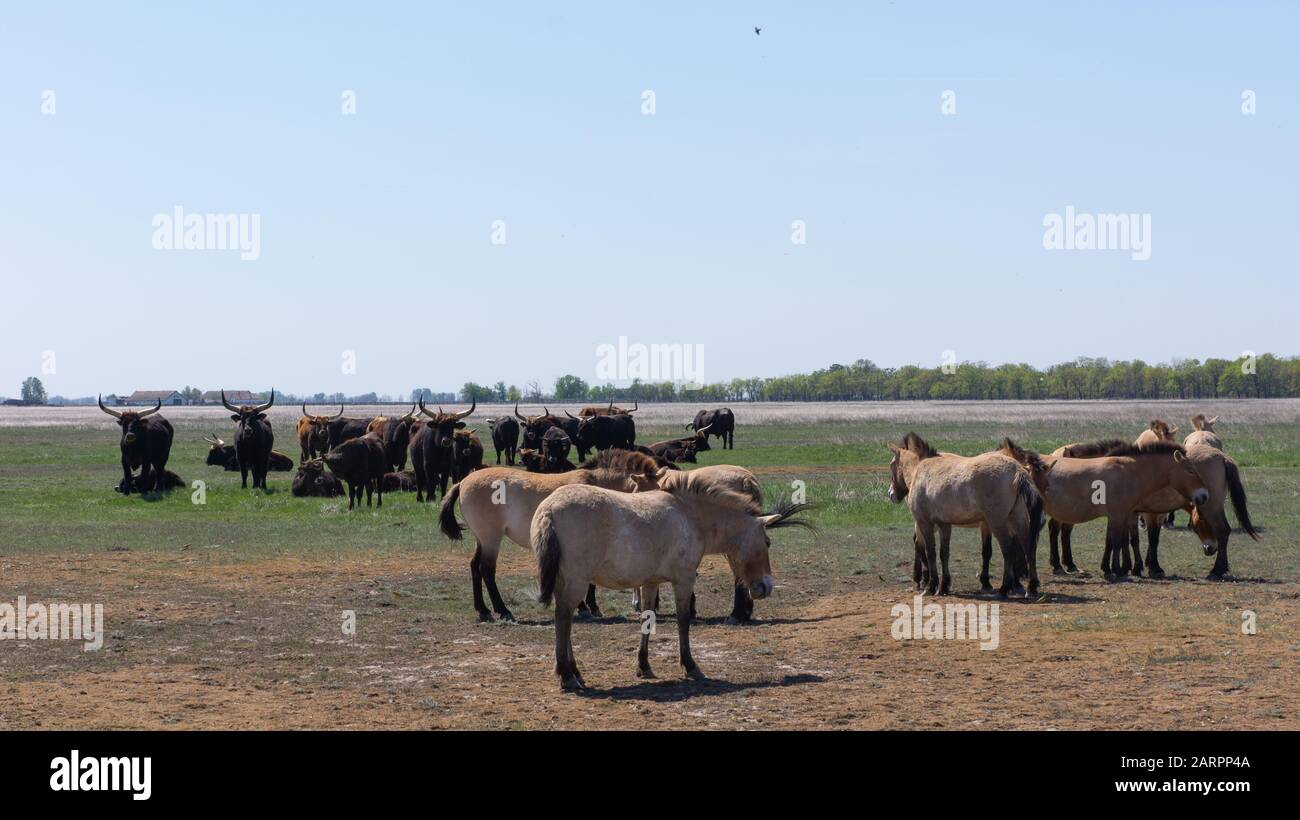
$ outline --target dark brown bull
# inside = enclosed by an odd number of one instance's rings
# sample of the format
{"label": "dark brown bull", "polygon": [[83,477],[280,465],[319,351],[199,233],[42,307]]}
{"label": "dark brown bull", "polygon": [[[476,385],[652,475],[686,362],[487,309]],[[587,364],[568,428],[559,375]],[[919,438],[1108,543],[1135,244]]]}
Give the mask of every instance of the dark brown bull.
{"label": "dark brown bull", "polygon": [[274,405],[274,389],[272,389],[270,399],[266,404],[251,406],[236,406],[229,403],[221,390],[222,404],[232,412],[232,420],[238,422],[235,447],[241,474],[241,487],[247,488],[249,471],[253,473],[253,488],[267,489],[266,480],[274,438],[271,425],[264,412]]}
{"label": "dark brown bull", "polygon": [[410,411],[401,417],[395,418],[380,416],[372,420],[367,428],[367,432],[373,432],[379,435],[383,443],[390,470],[399,472],[406,469],[411,430],[415,417],[416,405],[412,404]]}
{"label": "dark brown bull", "polygon": [[579,417],[583,418],[592,416],[630,414],[639,409],[639,400],[631,410],[615,407],[611,399],[607,407],[593,406],[586,406],[580,409]]}
{"label": "dark brown bull", "polygon": [[383,492],[416,492],[417,486],[414,470],[404,470],[385,473],[383,480]]}
{"label": "dark brown bull", "polygon": [[364,489],[367,507],[371,506],[372,493],[377,495],[376,507],[382,507],[383,479],[387,469],[387,461],[381,440],[376,434],[370,433],[358,438],[350,439],[331,449],[324,457],[324,461],[334,475],[348,485],[349,511],[359,504]]}
{"label": "dark brown bull", "polygon": [[[171,423],[158,414],[162,402],[157,402],[155,408],[143,411],[116,411],[104,406],[101,396],[97,401],[101,410],[115,417],[121,430],[120,447],[123,478],[119,486],[121,492],[128,494],[133,490],[143,493],[165,490],[166,480],[165,467],[168,461],[174,434]],[[140,471],[139,477],[133,477],[133,472],[138,467]]]}
{"label": "dark brown bull", "polygon": [[343,494],[343,487],[337,477],[325,469],[325,464],[322,458],[315,458],[304,462],[299,468],[291,483],[291,494],[295,497],[335,497]]}
{"label": "dark brown bull", "polygon": [[328,445],[330,449],[348,440],[360,437],[365,434],[370,424],[376,417],[354,418],[340,416],[344,408],[341,404],[340,415],[332,418],[327,425],[328,439]]}
{"label": "dark brown bull", "polygon": [[459,413],[445,413],[440,406],[436,414],[426,408],[422,397],[418,405],[420,412],[428,418],[415,432],[410,441],[410,452],[417,479],[417,501],[434,501],[435,489],[445,497],[448,483],[452,476],[452,452],[455,431],[465,426],[463,419],[472,414],[476,408],[475,400],[470,409]]}
{"label": "dark brown bull", "polygon": [[[206,436],[202,439],[211,445],[207,455],[205,463],[209,466],[222,466],[225,471],[237,471],[239,467],[238,460],[234,445],[225,444],[224,440],[212,433],[210,436]],[[295,464],[291,457],[272,449],[270,456],[269,465],[269,471],[289,471],[295,468]]]}
{"label": "dark brown bull", "polygon": [[[709,411],[702,410],[698,412],[693,422],[685,425],[685,429],[692,429],[697,431],[708,430],[708,436],[721,437],[723,449],[734,449],[734,437],[735,421],[733,412],[728,408],[720,408]],[[699,451],[709,450],[709,446],[697,447]],[[703,441],[707,446],[707,437]]]}
{"label": "dark brown bull", "polygon": [[452,458],[452,483],[458,482],[470,473],[483,466],[484,447],[476,435],[474,429],[456,430],[453,437]]}
{"label": "dark brown bull", "polygon": [[343,410],[342,404],[338,414],[333,416],[327,415],[312,415],[307,413],[304,401],[302,408],[302,417],[297,421],[296,438],[300,445],[302,462],[319,457],[329,450],[329,424],[342,416]]}
{"label": "dark brown bull", "polygon": [[507,463],[512,466],[515,464],[520,429],[519,424],[514,418],[504,416],[496,419],[489,418],[487,421],[492,432],[492,439],[496,453],[496,464],[501,464],[502,453],[505,452]]}

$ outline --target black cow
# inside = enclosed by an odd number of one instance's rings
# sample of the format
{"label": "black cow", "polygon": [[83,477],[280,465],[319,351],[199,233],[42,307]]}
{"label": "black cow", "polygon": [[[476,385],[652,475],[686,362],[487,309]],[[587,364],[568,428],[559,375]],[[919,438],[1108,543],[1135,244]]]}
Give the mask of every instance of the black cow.
{"label": "black cow", "polygon": [[[239,467],[238,459],[234,445],[229,445],[214,434],[209,437],[205,436],[203,440],[211,445],[205,463],[209,466],[222,466],[225,471],[237,471]],[[273,449],[270,454],[269,465],[269,471],[291,471],[295,466],[292,458]]]}
{"label": "black cow", "polygon": [[453,437],[452,456],[452,482],[457,483],[470,473],[483,466],[483,459],[484,449],[482,443],[475,434],[474,428],[467,430],[456,430]]}
{"label": "black cow", "polygon": [[722,437],[724,449],[734,449],[734,436],[735,422],[734,415],[729,408],[720,408],[710,411],[699,411],[692,423],[685,425],[685,428],[697,431],[697,439],[702,439],[706,446],[697,446],[697,450],[703,451],[709,449],[707,437],[699,435],[707,432],[708,437]]}
{"label": "black cow", "polygon": [[547,472],[561,472],[560,463],[567,463],[572,441],[568,435],[561,429],[556,426],[547,430],[543,437],[541,453],[547,465]]}
{"label": "black cow", "polygon": [[413,404],[410,412],[399,418],[375,417],[367,427],[367,432],[374,432],[380,435],[391,470],[400,472],[406,469],[411,427],[414,421],[415,404]]}
{"label": "black cow", "polygon": [[519,460],[527,472],[540,473],[561,473],[579,469],[572,462],[565,460],[554,463],[549,463],[543,453],[529,448],[520,448],[519,453]]}
{"label": "black cow", "polygon": [[291,494],[295,497],[335,497],[343,494],[343,486],[335,475],[325,470],[325,464],[322,458],[315,458],[304,462],[299,468],[291,483]]}
{"label": "black cow", "polygon": [[515,465],[520,426],[514,418],[504,416],[498,419],[487,419],[492,432],[492,439],[496,453],[496,464],[500,464],[503,451],[506,456],[507,463],[511,466]]}
{"label": "black cow", "polygon": [[382,507],[383,481],[388,465],[382,441],[377,434],[371,433],[358,438],[348,440],[333,448],[322,459],[335,476],[347,484],[350,510],[360,502],[364,490],[367,507],[371,506],[372,492],[378,496],[376,507]]}
{"label": "black cow", "polygon": [[580,420],[573,440],[580,448],[580,458],[585,459],[585,455],[581,452],[583,448],[601,451],[612,447],[620,449],[633,449],[636,435],[634,419],[628,414],[590,416]]}
{"label": "black cow", "polygon": [[[326,426],[328,435],[328,445],[330,449],[348,440],[364,436],[375,417],[359,418],[345,418],[340,415],[329,420]],[[340,413],[344,412],[341,404]]]}
{"label": "black cow", "polygon": [[[169,470],[164,470],[160,473],[156,471],[153,473],[154,491],[159,492],[185,487],[185,482],[175,473]],[[117,493],[129,494],[130,490],[127,480],[123,477],[114,488]],[[161,486],[159,481],[161,475]]]}
{"label": "black cow", "polygon": [[264,412],[274,405],[274,390],[271,391],[270,399],[265,405],[247,406],[236,406],[229,403],[222,389],[221,396],[223,405],[232,412],[232,420],[238,422],[235,446],[241,477],[241,487],[247,488],[249,471],[253,473],[253,488],[267,489],[266,480],[274,438],[271,425]]}
{"label": "black cow", "polygon": [[691,463],[697,463],[696,454],[697,450],[695,439],[678,439],[652,443],[648,449],[649,454],[657,458],[663,458],[674,463],[683,461]]}
{"label": "black cow", "polygon": [[422,397],[419,403],[419,411],[428,417],[411,436],[410,451],[417,480],[417,501],[433,501],[435,486],[444,497],[452,474],[452,450],[455,431],[466,426],[463,420],[476,410],[476,400],[469,410],[459,413],[446,413],[440,408],[436,414],[426,408]]}
{"label": "black cow", "polygon": [[[123,478],[119,486],[122,492],[129,494],[133,489],[141,493],[160,491],[166,488],[165,467],[169,458],[174,432],[170,422],[157,414],[162,406],[159,400],[155,408],[141,412],[133,411],[116,411],[104,406],[100,396],[98,403],[101,410],[115,417],[121,430],[120,447]],[[136,467],[140,468],[140,476],[134,477],[133,472]]]}

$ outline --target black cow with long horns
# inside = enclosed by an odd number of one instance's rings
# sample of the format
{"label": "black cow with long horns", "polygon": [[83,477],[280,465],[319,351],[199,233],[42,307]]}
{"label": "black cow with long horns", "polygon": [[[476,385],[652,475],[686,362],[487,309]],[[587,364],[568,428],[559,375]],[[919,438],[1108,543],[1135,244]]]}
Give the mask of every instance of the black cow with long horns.
{"label": "black cow with long horns", "polygon": [[411,438],[410,452],[417,483],[417,502],[434,501],[435,487],[441,495],[445,496],[448,482],[452,479],[452,449],[456,430],[465,427],[464,419],[473,413],[476,408],[476,399],[470,409],[459,413],[446,413],[439,407],[437,414],[426,408],[422,397],[418,404],[419,410],[428,420],[419,425]]}
{"label": "black cow with long horns", "polygon": [[221,395],[223,405],[232,412],[231,418],[238,423],[235,441],[235,450],[241,475],[241,487],[247,488],[249,471],[253,476],[253,488],[267,489],[266,480],[274,439],[271,425],[264,412],[274,405],[275,392],[272,388],[269,401],[265,404],[236,406],[227,401],[222,388]]}
{"label": "black cow with long horns", "polygon": [[[155,408],[142,411],[116,411],[105,406],[100,396],[97,403],[102,411],[115,417],[121,430],[120,445],[123,478],[118,490],[128,495],[133,489],[141,493],[167,490],[166,468],[174,435],[172,424],[158,414],[162,402],[157,402]],[[138,477],[132,477],[135,468],[141,469]]]}

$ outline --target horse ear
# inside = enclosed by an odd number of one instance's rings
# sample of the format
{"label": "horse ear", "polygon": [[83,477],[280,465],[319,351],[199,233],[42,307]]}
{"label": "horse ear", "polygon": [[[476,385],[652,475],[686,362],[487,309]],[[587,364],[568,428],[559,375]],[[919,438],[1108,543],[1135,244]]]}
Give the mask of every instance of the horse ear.
{"label": "horse ear", "polygon": [[900,448],[896,445],[894,443],[890,442],[888,446],[891,452],[896,455],[900,452]]}
{"label": "horse ear", "polygon": [[1175,461],[1180,463],[1186,461],[1186,455],[1181,451],[1175,450],[1174,455]]}
{"label": "horse ear", "polygon": [[1170,430],[1171,435],[1175,434],[1179,431],[1179,427],[1177,425],[1173,425]]}
{"label": "horse ear", "polygon": [[1218,418],[1220,417],[1217,416],[1213,417],[1208,420],[1208,424],[1212,425],[1216,423],[1220,419]]}

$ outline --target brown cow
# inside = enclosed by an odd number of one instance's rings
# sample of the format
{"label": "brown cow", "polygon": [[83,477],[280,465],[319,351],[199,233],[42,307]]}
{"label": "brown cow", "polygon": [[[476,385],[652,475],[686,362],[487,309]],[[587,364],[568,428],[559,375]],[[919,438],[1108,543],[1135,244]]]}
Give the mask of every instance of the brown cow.
{"label": "brown cow", "polygon": [[302,406],[302,417],[298,420],[296,434],[301,450],[301,463],[316,458],[328,451],[328,426],[330,422],[341,417],[343,412],[342,404],[338,414],[333,416],[325,415],[312,415],[307,413],[304,402]]}
{"label": "brown cow", "polygon": [[579,418],[586,417],[604,415],[610,415],[629,414],[639,409],[639,400],[631,410],[615,407],[611,399],[607,407],[593,406],[586,406],[581,409],[579,413]]}

